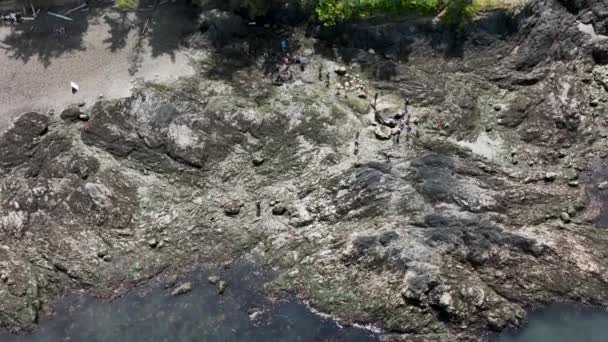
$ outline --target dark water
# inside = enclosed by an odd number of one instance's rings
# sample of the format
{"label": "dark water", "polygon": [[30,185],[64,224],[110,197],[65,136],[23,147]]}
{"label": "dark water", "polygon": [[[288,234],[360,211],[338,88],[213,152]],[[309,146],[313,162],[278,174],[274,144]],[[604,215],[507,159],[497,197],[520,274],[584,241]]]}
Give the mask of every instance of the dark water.
{"label": "dark water", "polygon": [[608,341],[608,312],[600,310],[595,310],[566,305],[558,305],[534,312],[529,315],[529,321],[528,325],[518,332],[510,334],[506,334],[495,339],[494,342],[604,342]]}
{"label": "dark water", "polygon": [[320,317],[310,312],[305,305],[294,299],[272,303],[260,292],[261,276],[250,267],[241,266],[222,275],[229,285],[225,293],[219,296],[216,288],[207,281],[208,273],[195,274],[184,280],[193,281],[193,291],[177,297],[169,295],[171,290],[160,285],[153,285],[111,302],[78,295],[70,295],[60,301],[56,308],[57,314],[52,319],[43,319],[38,329],[27,335],[0,335],[1,342],[25,341],[42,341],[46,342],[75,341],[99,342],[182,341],[378,341],[377,337],[369,331],[352,327],[341,328],[334,322]]}

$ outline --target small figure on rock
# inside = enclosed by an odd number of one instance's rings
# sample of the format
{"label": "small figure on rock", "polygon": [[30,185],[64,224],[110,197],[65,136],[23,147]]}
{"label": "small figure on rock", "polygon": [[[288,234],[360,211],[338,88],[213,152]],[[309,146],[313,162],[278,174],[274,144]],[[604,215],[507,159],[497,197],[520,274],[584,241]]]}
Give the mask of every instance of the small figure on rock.
{"label": "small figure on rock", "polygon": [[400,141],[400,136],[403,130],[405,124],[404,123],[402,119],[399,123],[399,124],[395,130],[394,135],[394,139],[393,141],[394,145],[399,145]]}

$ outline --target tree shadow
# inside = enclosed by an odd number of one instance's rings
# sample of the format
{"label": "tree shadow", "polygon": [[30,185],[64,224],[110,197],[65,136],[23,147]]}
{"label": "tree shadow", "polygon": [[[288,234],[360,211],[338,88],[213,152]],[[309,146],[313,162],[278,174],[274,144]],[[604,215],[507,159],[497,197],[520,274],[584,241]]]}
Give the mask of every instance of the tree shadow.
{"label": "tree shadow", "polygon": [[[293,27],[284,26],[279,30],[271,28],[265,28],[262,24],[236,29],[229,28],[225,30],[221,25],[203,25],[203,35],[201,39],[206,41],[205,47],[213,51],[210,63],[213,67],[205,71],[205,76],[213,79],[222,78],[226,80],[233,80],[233,74],[251,67],[261,70],[265,77],[273,73],[284,56],[285,52],[296,51],[300,49],[300,45],[298,41],[292,38],[293,34]],[[283,51],[281,47],[282,41],[286,42],[287,50]]]}
{"label": "tree shadow", "polygon": [[145,54],[149,52],[153,58],[168,54],[173,62],[175,59],[175,52],[184,46],[185,37],[197,31],[199,10],[191,6],[190,1],[182,0],[172,2],[151,0],[140,1],[140,8],[136,12],[129,15],[122,13],[119,18],[111,19],[107,21],[111,28],[110,37],[107,41],[110,49],[125,47],[130,34],[134,32],[137,36],[130,58],[129,74],[134,75],[139,70]]}
{"label": "tree shadow", "polygon": [[[108,27],[107,36],[102,42],[112,54],[130,47],[129,39],[137,38],[130,60],[130,72],[136,73],[146,53],[154,57],[168,54],[175,61],[175,52],[182,47],[184,38],[197,29],[198,10],[192,6],[188,0],[167,1],[141,0],[137,10],[127,12],[110,9],[109,3],[92,0],[94,4],[89,12],[76,11],[68,15],[73,21],[64,20],[50,15],[43,10],[36,20],[24,22],[10,27],[10,31],[0,43],[0,47],[9,58],[28,62],[33,58],[38,58],[45,68],[51,65],[52,61],[68,53],[87,50],[84,38],[94,24],[103,24]],[[51,9],[54,13],[65,14],[69,7]]]}
{"label": "tree shadow", "polygon": [[83,37],[89,26],[89,21],[87,17],[82,15],[73,16],[73,21],[68,21],[46,14],[42,14],[34,21],[27,21],[11,28],[11,32],[2,40],[2,48],[9,57],[13,59],[18,59],[26,63],[33,57],[37,57],[46,68],[51,64],[52,60],[61,56],[66,53],[85,50]]}
{"label": "tree shadow", "polygon": [[150,19],[149,27],[146,32],[146,36],[150,47],[152,56],[156,57],[167,54],[170,55],[172,60],[175,60],[175,51],[182,47],[184,39],[198,29],[198,22],[199,10],[188,5],[187,1],[182,0],[174,3],[159,5],[159,7]]}
{"label": "tree shadow", "polygon": [[115,52],[126,47],[129,34],[136,28],[136,20],[130,17],[127,12],[121,12],[118,17],[114,17],[109,15],[104,16],[104,21],[110,28],[109,32],[110,36],[103,41],[104,44],[109,44],[110,51]]}

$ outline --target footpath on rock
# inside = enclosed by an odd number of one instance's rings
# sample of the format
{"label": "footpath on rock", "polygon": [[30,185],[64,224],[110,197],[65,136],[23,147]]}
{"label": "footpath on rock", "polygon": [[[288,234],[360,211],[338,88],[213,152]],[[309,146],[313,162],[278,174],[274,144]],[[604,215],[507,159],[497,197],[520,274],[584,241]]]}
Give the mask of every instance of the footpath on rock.
{"label": "footpath on rock", "polygon": [[[0,140],[0,324],[12,328],[30,328],[52,308],[52,299],[67,289],[82,289],[104,298],[116,297],[152,278],[167,283],[177,275],[209,265],[228,267],[243,257],[278,272],[265,286],[266,295],[298,294],[319,311],[330,314],[344,324],[373,324],[388,341],[474,341],[525,322],[527,309],[561,301],[605,306],[608,298],[607,240],[602,225],[606,216],[608,111],[607,21],[604,3],[534,0],[512,13],[490,13],[459,33],[423,18],[382,23],[356,22],[328,28],[317,26],[251,27],[240,17],[216,10],[201,12],[197,30],[182,42],[194,50],[209,51],[194,62],[195,74],[172,83],[143,82],[127,97],[72,106],[54,115],[32,112],[20,116]],[[281,46],[283,40],[300,62],[284,69]],[[175,283],[171,291],[197,291]]]}

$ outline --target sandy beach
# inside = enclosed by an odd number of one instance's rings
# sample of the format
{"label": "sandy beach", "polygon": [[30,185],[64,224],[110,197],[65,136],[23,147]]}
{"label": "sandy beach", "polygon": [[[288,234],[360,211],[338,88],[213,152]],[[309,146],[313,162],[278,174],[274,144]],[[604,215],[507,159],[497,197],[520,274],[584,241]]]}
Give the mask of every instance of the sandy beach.
{"label": "sandy beach", "polygon": [[[101,95],[112,98],[127,96],[136,80],[170,81],[192,73],[191,53],[179,45],[182,34],[193,27],[192,21],[184,20],[183,12],[188,9],[175,5],[167,5],[167,9],[157,11],[142,38],[141,33],[150,12],[138,13],[127,13],[109,8],[101,8],[71,13],[72,22],[60,19],[42,12],[36,20],[18,25],[0,26],[0,131],[4,130],[14,117],[24,112],[33,111],[61,110],[70,104],[84,102],[90,104]],[[72,94],[70,84],[73,80],[81,88],[76,94]]]}

